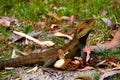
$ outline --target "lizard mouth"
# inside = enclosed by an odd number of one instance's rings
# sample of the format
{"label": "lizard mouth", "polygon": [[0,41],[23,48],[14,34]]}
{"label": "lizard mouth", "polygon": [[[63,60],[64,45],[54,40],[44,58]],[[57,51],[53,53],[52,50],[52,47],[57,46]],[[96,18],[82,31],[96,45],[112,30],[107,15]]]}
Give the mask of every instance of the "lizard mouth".
{"label": "lizard mouth", "polygon": [[95,19],[93,18],[94,19],[90,19],[90,24],[91,22],[90,26],[93,26],[94,22],[95,24]]}
{"label": "lizard mouth", "polygon": [[83,20],[84,22],[85,23],[91,26],[94,24],[95,20],[94,18],[90,18],[92,19],[87,19]]}

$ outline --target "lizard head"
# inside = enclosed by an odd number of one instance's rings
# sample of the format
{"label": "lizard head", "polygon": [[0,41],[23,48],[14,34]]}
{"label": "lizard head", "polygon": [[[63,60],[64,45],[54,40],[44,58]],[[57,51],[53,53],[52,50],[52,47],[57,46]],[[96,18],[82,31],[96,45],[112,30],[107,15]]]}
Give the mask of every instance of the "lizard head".
{"label": "lizard head", "polygon": [[[91,30],[94,23],[95,23],[95,19],[86,19],[82,21],[81,21],[78,26],[77,29],[75,37],[76,35],[78,39],[80,44],[78,45],[81,46],[82,49],[86,44],[86,41],[89,34]],[[81,50],[81,58],[82,58],[84,63],[86,64],[86,54],[84,54]]]}
{"label": "lizard head", "polygon": [[78,38],[82,37],[86,34],[91,30],[94,23],[95,23],[95,19],[84,19],[86,20],[82,20],[79,24],[77,28],[77,34]]}

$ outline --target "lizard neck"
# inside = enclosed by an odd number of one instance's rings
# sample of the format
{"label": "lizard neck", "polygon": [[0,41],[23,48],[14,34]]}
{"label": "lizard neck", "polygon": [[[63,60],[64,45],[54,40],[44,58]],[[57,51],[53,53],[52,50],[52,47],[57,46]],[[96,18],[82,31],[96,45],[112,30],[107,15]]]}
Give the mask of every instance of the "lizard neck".
{"label": "lizard neck", "polygon": [[[86,45],[86,41],[88,36],[90,32],[90,31],[86,33],[88,34],[83,35],[85,36],[79,37],[76,35],[72,41],[69,43],[72,45],[68,45],[72,47],[70,51],[69,50],[69,54],[68,54],[64,57],[74,59],[75,56],[81,56],[80,52],[81,53],[82,52],[82,48]],[[83,57],[85,56],[83,55],[82,55]]]}
{"label": "lizard neck", "polygon": [[61,49],[65,52],[64,53],[68,51],[68,50],[72,50],[77,44],[86,45],[86,41],[88,36],[90,32],[91,31],[87,32],[84,36],[80,37],[77,36],[77,33],[75,33],[75,35],[71,41],[60,48]]}

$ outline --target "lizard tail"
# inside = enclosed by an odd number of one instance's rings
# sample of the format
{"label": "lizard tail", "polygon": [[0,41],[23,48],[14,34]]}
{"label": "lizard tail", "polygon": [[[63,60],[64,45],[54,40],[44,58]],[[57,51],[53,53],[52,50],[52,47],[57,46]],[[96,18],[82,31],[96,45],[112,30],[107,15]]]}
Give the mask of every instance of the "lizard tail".
{"label": "lizard tail", "polygon": [[[39,59],[37,54],[33,54],[35,55],[30,55],[22,57],[18,57],[13,59],[2,61],[4,62],[0,62],[0,70],[5,68],[6,67],[16,67],[30,65],[34,65],[35,63],[39,63],[40,59],[40,57]],[[36,59],[36,57],[37,57],[37,58]]]}

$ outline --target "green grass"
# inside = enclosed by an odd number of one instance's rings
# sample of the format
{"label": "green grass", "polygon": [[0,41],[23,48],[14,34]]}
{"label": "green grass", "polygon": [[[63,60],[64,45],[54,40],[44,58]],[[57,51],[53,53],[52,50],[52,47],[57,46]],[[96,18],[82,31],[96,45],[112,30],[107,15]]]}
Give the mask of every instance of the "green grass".
{"label": "green grass", "polygon": [[[28,33],[32,31],[38,31],[36,30],[31,28],[31,23],[34,22],[38,21],[42,21],[46,20],[41,16],[45,16],[49,22],[58,22],[58,24],[60,23],[56,19],[49,16],[48,15],[49,12],[51,12],[55,13],[59,16],[68,16],[75,15],[76,22],[86,18],[92,18],[94,15],[96,18],[96,22],[94,26],[93,33],[92,31],[93,36],[88,40],[90,40],[90,44],[94,44],[98,41],[97,39],[98,37],[100,41],[106,40],[109,36],[108,30],[111,30],[108,26],[101,21],[101,18],[104,17],[111,19],[114,22],[120,25],[120,18],[119,12],[120,14],[120,8],[119,4],[114,3],[114,0],[68,0],[70,1],[64,0],[1,0],[0,5],[0,16],[13,16],[13,15],[17,18],[19,22],[24,22],[24,25],[21,25],[14,28],[14,30],[22,31],[26,33]],[[7,27],[3,26],[0,25],[0,38],[1,44],[0,42],[0,47],[4,46],[5,42],[7,41],[7,37],[12,33],[12,29],[8,29]],[[112,52],[107,51],[98,53],[95,54],[99,56],[100,56],[103,58],[114,55],[115,53],[117,56],[120,51],[120,49],[116,50],[118,51],[110,51]],[[0,55],[4,56],[5,59],[10,58],[11,52],[12,52],[12,48],[9,46],[8,45],[8,49],[4,51],[1,52]],[[54,42],[58,45],[57,46],[62,44],[65,41],[62,39],[57,40],[53,38],[52,41],[56,41]],[[69,27],[64,27],[66,26],[62,25],[62,30],[67,31],[69,31]],[[104,8],[107,12],[107,14],[105,15],[100,11]],[[116,56],[115,58],[117,58]]]}

